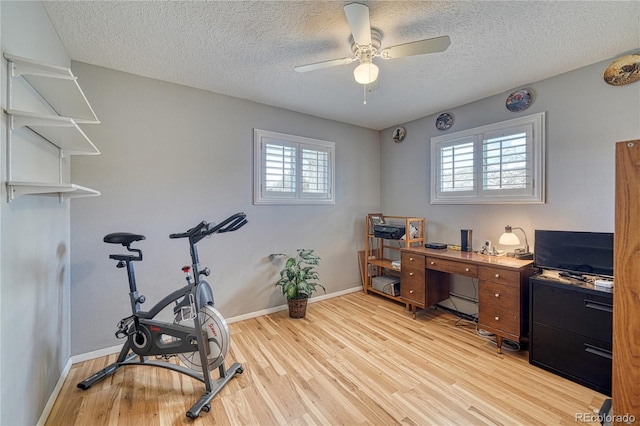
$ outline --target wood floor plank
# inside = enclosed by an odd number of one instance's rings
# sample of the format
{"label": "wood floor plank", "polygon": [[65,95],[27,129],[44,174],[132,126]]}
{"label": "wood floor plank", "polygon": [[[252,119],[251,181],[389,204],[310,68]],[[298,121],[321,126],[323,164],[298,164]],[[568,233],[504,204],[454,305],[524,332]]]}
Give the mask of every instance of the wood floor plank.
{"label": "wood floor plank", "polygon": [[310,304],[305,319],[291,319],[284,311],[228,325],[233,336],[227,362],[242,362],[245,372],[233,378],[211,403],[211,410],[194,420],[186,418],[185,413],[204,391],[204,385],[199,381],[167,369],[142,366],[127,366],[85,391],[75,388],[78,382],[115,361],[116,354],[73,365],[45,425],[107,425],[111,426],[176,425],[413,425],[446,424],[495,425],[575,424],[577,415],[598,409],[606,396],[530,365],[527,351],[497,353],[495,343],[478,335],[475,324],[460,320],[448,312],[434,309],[422,310],[414,320],[404,306],[377,296],[352,293],[347,295]]}

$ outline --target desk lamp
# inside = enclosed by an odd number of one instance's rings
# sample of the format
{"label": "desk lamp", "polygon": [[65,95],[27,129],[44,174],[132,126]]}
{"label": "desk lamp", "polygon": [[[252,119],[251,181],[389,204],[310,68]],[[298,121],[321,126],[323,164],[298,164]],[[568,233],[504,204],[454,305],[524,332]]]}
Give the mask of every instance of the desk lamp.
{"label": "desk lamp", "polygon": [[501,236],[499,240],[499,244],[506,245],[520,245],[520,241],[518,237],[513,233],[513,229],[518,229],[522,231],[525,239],[525,245],[524,249],[515,249],[513,253],[508,253],[507,256],[513,257],[518,259],[529,260],[533,260],[533,254],[529,252],[529,247],[526,234],[522,228],[518,227],[512,227],[508,225],[505,228],[505,232]]}

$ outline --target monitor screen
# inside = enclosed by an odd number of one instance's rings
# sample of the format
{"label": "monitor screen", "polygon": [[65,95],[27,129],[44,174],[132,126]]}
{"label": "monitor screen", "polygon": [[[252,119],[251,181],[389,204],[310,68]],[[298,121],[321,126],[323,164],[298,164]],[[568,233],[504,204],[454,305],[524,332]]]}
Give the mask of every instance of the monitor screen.
{"label": "monitor screen", "polygon": [[608,276],[613,276],[613,257],[614,233],[535,230],[534,257],[534,265],[539,268],[559,270],[589,275]]}

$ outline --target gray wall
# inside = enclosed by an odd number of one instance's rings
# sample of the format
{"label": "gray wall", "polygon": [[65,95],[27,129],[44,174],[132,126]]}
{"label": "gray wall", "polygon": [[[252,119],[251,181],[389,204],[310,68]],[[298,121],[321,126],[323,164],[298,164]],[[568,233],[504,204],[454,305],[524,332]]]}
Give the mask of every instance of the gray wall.
{"label": "gray wall", "polygon": [[[434,128],[437,114],[404,124],[408,135],[400,145],[393,142],[391,136],[392,129],[381,132],[382,178],[382,210],[388,214],[402,214],[424,216],[427,220],[427,237],[429,241],[460,244],[460,229],[473,229],[474,249],[478,250],[487,238],[496,245],[505,225],[519,226],[525,229],[532,251],[534,243],[534,229],[545,229],[614,232],[614,142],[640,138],[640,83],[617,87],[606,85],[601,75],[612,60],[608,60],[525,86],[533,90],[535,98],[531,106],[523,112],[513,113],[505,109],[505,99],[511,91],[448,110],[455,116],[454,126],[446,132],[455,132],[530,114],[546,111],[546,185],[547,203],[539,205],[430,205],[430,138],[445,133]],[[475,289],[455,285],[452,291],[474,297]],[[515,231],[519,237],[523,243],[521,231]]]}
{"label": "gray wall", "polygon": [[435,128],[436,114],[405,124],[407,136],[404,142],[396,144],[391,141],[391,129],[382,132],[381,140],[382,170],[382,208],[387,213],[424,215],[428,221],[428,240],[458,243],[460,228],[473,228],[474,248],[479,249],[483,239],[497,241],[506,224],[523,227],[532,241],[534,229],[556,229],[612,232],[614,224],[614,142],[640,138],[640,84],[617,87],[607,85],[602,78],[603,71],[611,61],[609,60],[525,86],[535,91],[535,100],[527,110],[519,113],[509,112],[504,106],[508,92],[448,110],[455,116],[454,126],[446,132],[454,132],[539,112],[546,111],[546,183],[547,203],[540,205],[429,205],[430,171],[430,138],[444,133]]}
{"label": "gray wall", "polygon": [[[70,356],[69,313],[69,201],[60,203],[56,197],[38,196],[23,196],[10,203],[6,203],[6,116],[3,111],[0,121],[0,177],[0,260],[0,425],[27,425],[36,423],[50,396]],[[40,2],[14,2],[0,1],[2,51],[62,66],[70,66],[70,62]],[[15,132],[15,155],[12,159],[13,175],[15,180],[48,179],[56,182],[58,178],[57,150],[52,150],[49,144],[29,139],[26,131]],[[2,81],[0,85],[2,107],[6,108],[6,61],[2,59]],[[68,164],[66,160],[63,164],[63,173],[68,176]]]}
{"label": "gray wall", "polygon": [[[319,269],[320,279],[329,294],[361,285],[356,252],[364,243],[362,236],[365,214],[380,207],[380,155],[379,132],[321,119],[289,111],[81,63],[74,63],[72,67],[102,124],[84,129],[103,153],[99,156],[73,157],[71,179],[102,192],[102,196],[75,201],[71,214],[71,313],[72,354],[80,354],[121,344],[114,336],[116,321],[130,314],[126,274],[107,257],[119,247],[102,243],[103,235],[117,231],[143,233],[148,239],[137,245],[144,250],[145,260],[135,265],[141,293],[147,297],[146,309],[184,282],[180,267],[190,263],[187,241],[167,239],[170,233],[184,231],[202,220],[219,221],[238,211],[246,211],[249,223],[236,233],[216,235],[199,243],[201,262],[213,270],[208,280],[214,287],[217,308],[228,318],[275,307],[287,303],[273,285],[277,270],[266,258],[271,253],[295,253],[295,248],[314,248],[323,260]],[[332,206],[256,206],[252,205],[253,135],[256,128],[336,142],[336,204]]]}

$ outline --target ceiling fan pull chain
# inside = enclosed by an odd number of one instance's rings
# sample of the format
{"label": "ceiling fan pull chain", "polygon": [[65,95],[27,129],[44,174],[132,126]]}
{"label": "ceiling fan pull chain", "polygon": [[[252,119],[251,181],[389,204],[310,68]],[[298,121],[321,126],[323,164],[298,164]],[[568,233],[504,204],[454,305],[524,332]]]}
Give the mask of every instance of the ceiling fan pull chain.
{"label": "ceiling fan pull chain", "polygon": [[364,99],[363,104],[365,105],[367,104],[366,99],[367,90],[367,86],[365,85],[363,85],[363,91],[364,89],[363,96]]}

